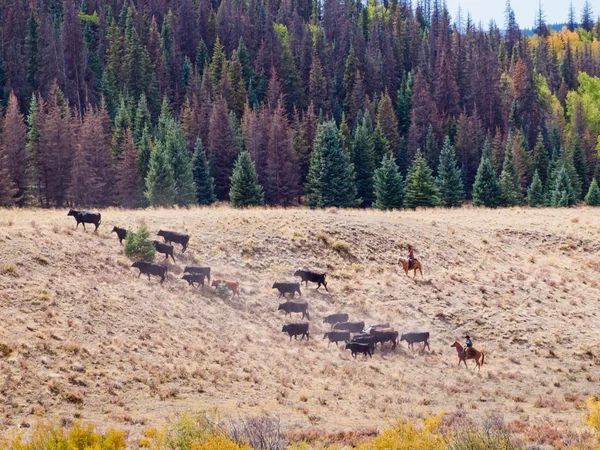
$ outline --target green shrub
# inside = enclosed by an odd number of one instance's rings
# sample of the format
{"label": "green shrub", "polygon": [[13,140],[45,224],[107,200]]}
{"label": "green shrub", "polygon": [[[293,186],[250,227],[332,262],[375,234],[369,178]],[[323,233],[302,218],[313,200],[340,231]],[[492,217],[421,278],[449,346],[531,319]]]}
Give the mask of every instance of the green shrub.
{"label": "green shrub", "polygon": [[150,234],[143,224],[138,230],[137,233],[127,233],[124,251],[125,255],[132,260],[150,262],[154,261],[156,251],[152,242],[149,238]]}
{"label": "green shrub", "polygon": [[225,298],[229,297],[232,293],[225,283],[219,283],[216,287],[216,295],[220,297],[221,298]]}

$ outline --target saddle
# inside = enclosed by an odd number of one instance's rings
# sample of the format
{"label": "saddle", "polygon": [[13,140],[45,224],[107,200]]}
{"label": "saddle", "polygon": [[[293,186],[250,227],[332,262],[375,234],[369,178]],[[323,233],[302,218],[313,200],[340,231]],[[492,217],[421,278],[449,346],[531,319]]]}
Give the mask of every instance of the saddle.
{"label": "saddle", "polygon": [[470,356],[474,355],[474,348],[472,347],[465,347],[464,350],[465,358],[469,358]]}
{"label": "saddle", "polygon": [[408,261],[408,270],[413,270],[415,265],[415,259],[411,258],[409,258]]}

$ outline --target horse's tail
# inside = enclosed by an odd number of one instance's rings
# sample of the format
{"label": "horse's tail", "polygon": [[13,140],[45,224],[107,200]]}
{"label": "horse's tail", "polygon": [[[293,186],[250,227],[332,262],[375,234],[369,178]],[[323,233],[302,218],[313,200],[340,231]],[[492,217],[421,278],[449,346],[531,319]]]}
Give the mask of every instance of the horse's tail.
{"label": "horse's tail", "polygon": [[481,366],[484,364],[485,354],[482,352],[481,351],[482,357]]}

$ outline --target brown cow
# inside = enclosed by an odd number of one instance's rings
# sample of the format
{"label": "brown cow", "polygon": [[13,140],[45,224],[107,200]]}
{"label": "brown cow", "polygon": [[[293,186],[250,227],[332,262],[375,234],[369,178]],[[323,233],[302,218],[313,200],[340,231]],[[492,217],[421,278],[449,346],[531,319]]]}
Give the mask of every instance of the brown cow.
{"label": "brown cow", "polygon": [[239,282],[224,280],[216,279],[212,281],[211,286],[215,287],[222,283],[226,285],[232,292],[234,297],[236,294],[238,297],[240,296],[239,291]]}

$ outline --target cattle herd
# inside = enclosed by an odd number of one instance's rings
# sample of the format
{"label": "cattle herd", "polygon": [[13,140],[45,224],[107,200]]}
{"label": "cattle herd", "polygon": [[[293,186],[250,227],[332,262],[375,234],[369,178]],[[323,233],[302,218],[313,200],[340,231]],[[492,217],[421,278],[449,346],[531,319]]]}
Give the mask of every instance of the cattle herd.
{"label": "cattle herd", "polygon": [[[325,333],[323,339],[328,339],[328,346],[332,343],[345,343],[345,349],[350,351],[355,359],[358,353],[371,357],[378,344],[390,343],[393,351],[399,342],[406,341],[411,349],[415,343],[423,343],[423,351],[429,347],[429,332],[413,332],[400,335],[389,323],[366,325],[364,321],[351,321],[347,313],[336,313],[325,316],[323,323],[331,325],[331,330]],[[161,284],[165,281],[168,269],[166,263],[170,256],[175,264],[173,243],[182,245],[182,254],[186,251],[190,238],[188,234],[160,229],[157,235],[164,239],[164,243],[156,240],[152,241],[157,252],[165,255],[165,265],[141,261],[135,261],[131,266],[139,270],[138,278],[143,274],[148,276],[149,281],[151,275],[160,277]],[[195,266],[185,266],[182,278],[190,285],[204,288],[206,278],[213,288],[223,284],[232,292],[233,296],[239,296],[239,282],[220,279],[211,279],[211,267]],[[300,278],[301,282],[275,282],[271,288],[278,290],[280,299],[288,293],[292,299],[296,293],[301,296],[301,283],[308,287],[308,282],[317,283],[317,290],[322,286],[327,290],[326,274],[303,270],[297,270],[293,275]],[[301,313],[301,319],[310,320],[309,303],[292,301],[286,298],[287,302],[279,304],[278,311],[284,311],[286,316],[293,313]],[[295,322],[283,325],[281,332],[288,334],[290,338],[310,339],[309,322]],[[101,214],[86,211],[70,210],[67,215],[76,218],[77,226],[88,223],[95,224],[95,232],[101,223]],[[116,233],[121,245],[129,230],[115,226],[112,231]]]}

